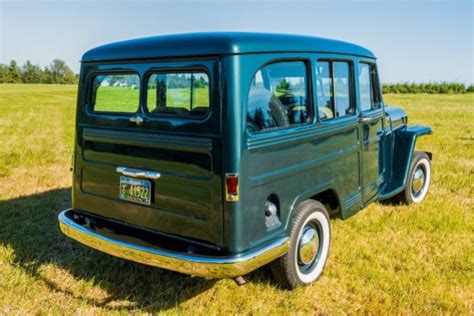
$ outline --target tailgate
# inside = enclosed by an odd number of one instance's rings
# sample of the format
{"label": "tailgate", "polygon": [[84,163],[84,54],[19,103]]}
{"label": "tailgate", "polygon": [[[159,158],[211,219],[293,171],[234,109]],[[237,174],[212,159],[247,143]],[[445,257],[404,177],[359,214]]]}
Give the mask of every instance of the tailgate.
{"label": "tailgate", "polygon": [[[117,66],[123,72],[124,65],[100,66],[100,83],[95,82],[97,76],[89,75],[85,85],[89,88],[78,103],[77,130],[73,199],[74,208],[151,230],[183,237],[216,245],[222,245],[222,206],[221,149],[219,97],[216,90],[217,80],[212,66],[215,62],[202,62],[201,68],[208,69],[195,75],[195,66],[188,73],[186,64],[180,65],[179,72],[160,74],[152,69],[164,67],[155,63],[146,65],[150,73],[141,73],[138,79],[124,75],[119,79],[107,77],[115,74]],[[147,202],[123,200],[124,177],[128,182],[138,179],[148,185],[151,193]],[[128,113],[114,111],[125,109],[123,102],[133,105],[135,101],[126,102],[132,93],[136,93],[137,111]],[[159,174],[159,178],[135,176],[121,173],[122,169]],[[144,69],[144,64],[136,65],[127,65],[126,74],[133,73],[134,69]],[[84,66],[82,72],[91,73],[98,66]],[[143,93],[143,87],[147,87],[147,93]],[[93,111],[100,105],[101,111]],[[113,111],[103,111],[111,107]]]}

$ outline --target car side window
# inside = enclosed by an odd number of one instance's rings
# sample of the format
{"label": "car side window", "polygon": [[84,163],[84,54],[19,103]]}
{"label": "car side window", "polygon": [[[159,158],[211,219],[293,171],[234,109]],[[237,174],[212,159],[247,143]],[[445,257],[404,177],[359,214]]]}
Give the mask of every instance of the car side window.
{"label": "car side window", "polygon": [[380,108],[381,102],[380,94],[378,88],[378,80],[376,71],[375,66],[367,63],[359,63],[359,90],[361,111],[368,111],[368,110]]}
{"label": "car side window", "polygon": [[353,99],[351,73],[351,66],[348,62],[340,61],[318,61],[316,65],[316,90],[319,116],[321,121],[355,114],[355,108]]}
{"label": "car side window", "polygon": [[309,107],[307,93],[307,68],[305,63],[301,61],[289,61],[269,64],[259,69],[256,73],[252,81],[248,96],[247,109],[247,127],[249,131],[254,132],[262,131],[271,129],[284,128],[294,125],[308,123],[311,119],[311,112]]}

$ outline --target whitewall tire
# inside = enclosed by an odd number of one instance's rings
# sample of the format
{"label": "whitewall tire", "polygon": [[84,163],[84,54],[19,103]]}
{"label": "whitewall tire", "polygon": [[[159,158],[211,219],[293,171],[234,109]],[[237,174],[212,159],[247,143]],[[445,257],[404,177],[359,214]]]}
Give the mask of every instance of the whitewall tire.
{"label": "whitewall tire", "polygon": [[405,189],[393,198],[397,201],[407,204],[417,203],[421,203],[424,199],[428,191],[430,185],[431,177],[431,162],[429,157],[426,153],[422,152],[415,152],[413,155],[408,175]]}
{"label": "whitewall tire", "polygon": [[327,210],[320,202],[313,200],[306,200],[300,204],[291,223],[290,238],[290,248],[287,254],[271,263],[272,272],[276,280],[285,288],[292,289],[299,285],[306,285],[315,281],[321,276],[329,254],[330,242],[331,234],[329,216]]}

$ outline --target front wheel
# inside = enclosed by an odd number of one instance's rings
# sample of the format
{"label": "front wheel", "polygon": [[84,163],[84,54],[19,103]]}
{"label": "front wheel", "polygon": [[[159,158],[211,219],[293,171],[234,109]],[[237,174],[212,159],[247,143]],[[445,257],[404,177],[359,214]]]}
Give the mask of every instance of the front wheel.
{"label": "front wheel", "polygon": [[423,200],[427,193],[430,184],[431,176],[431,165],[429,157],[425,152],[414,152],[411,163],[405,189],[396,196],[395,197],[395,201],[399,201],[406,204],[419,203]]}
{"label": "front wheel", "polygon": [[284,287],[288,289],[293,289],[297,286],[310,284],[319,278],[326,263],[329,252],[331,234],[329,217],[326,209],[321,203],[314,200],[307,200],[302,202],[296,211],[294,219],[292,223],[290,237],[290,247],[288,253],[271,263],[271,268],[274,278]]}

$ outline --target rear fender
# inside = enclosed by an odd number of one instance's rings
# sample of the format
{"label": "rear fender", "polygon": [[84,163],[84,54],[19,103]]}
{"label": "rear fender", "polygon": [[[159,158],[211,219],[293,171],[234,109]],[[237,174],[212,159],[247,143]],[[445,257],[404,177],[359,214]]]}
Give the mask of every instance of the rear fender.
{"label": "rear fender", "polygon": [[284,224],[287,231],[291,225],[293,218],[298,207],[302,202],[315,196],[325,191],[332,191],[337,201],[337,205],[340,206],[342,205],[339,195],[335,189],[335,185],[332,181],[325,183],[321,183],[302,192],[294,199],[291,205],[290,211],[289,211]]}

